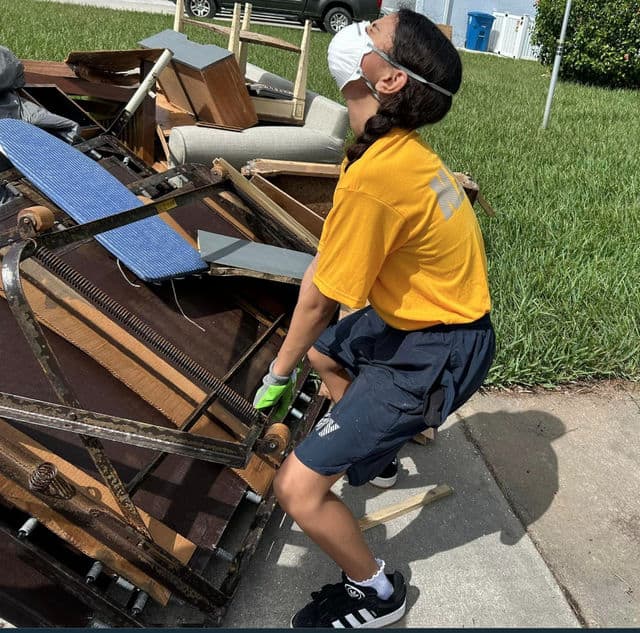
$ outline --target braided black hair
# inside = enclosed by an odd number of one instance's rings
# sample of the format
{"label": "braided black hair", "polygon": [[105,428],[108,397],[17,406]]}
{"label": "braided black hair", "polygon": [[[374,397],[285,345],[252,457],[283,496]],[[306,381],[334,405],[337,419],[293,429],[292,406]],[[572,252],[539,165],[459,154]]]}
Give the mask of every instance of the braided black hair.
{"label": "braided black hair", "polygon": [[[457,92],[461,84],[462,72],[461,60],[454,46],[433,22],[421,14],[402,7],[397,14],[398,18],[393,45],[390,55],[393,60],[426,79],[453,93]],[[416,129],[424,125],[438,122],[447,114],[452,104],[452,98],[409,76],[406,85],[398,92],[391,95],[382,95],[377,113],[366,121],[363,132],[347,150],[348,167],[363,155],[366,150],[378,139],[395,127],[406,129]]]}

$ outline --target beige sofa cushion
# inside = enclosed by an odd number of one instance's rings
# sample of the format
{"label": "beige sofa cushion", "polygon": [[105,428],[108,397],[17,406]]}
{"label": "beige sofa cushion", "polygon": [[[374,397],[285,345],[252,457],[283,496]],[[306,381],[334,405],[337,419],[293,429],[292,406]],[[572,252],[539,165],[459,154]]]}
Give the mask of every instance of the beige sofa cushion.
{"label": "beige sofa cushion", "polygon": [[[330,163],[338,163],[343,159],[344,143],[349,126],[347,108],[312,91],[306,91],[304,126],[273,124],[262,124],[238,132],[197,126],[180,126],[172,129],[168,143],[172,164],[199,163],[210,165],[214,158],[222,157],[238,169],[250,159],[260,158]],[[268,84],[276,88],[292,90],[291,82],[251,64],[247,64],[246,75],[251,82]]]}

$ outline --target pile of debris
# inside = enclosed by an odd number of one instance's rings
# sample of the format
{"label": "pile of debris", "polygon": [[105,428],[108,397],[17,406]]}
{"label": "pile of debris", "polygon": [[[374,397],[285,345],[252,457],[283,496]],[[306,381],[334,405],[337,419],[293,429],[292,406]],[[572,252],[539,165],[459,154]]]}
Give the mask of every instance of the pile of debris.
{"label": "pile of debris", "polygon": [[[215,134],[241,135],[269,121],[263,134],[273,134],[274,122],[302,135],[311,117],[306,78],[310,24],[306,25],[301,48],[250,32],[237,4],[229,34],[229,50],[190,43],[180,32],[183,19],[179,2],[175,30],[154,35],[132,51],[71,52],[65,62],[17,60],[7,48],[0,51],[0,152],[7,162],[0,166],[0,256],[2,260],[0,353],[5,362],[0,382],[0,553],[6,564],[0,599],[5,617],[23,626],[136,626],[219,625],[241,575],[274,508],[271,481],[282,459],[323,414],[327,406],[307,365],[299,375],[294,401],[283,419],[274,420],[253,409],[250,400],[287,332],[302,274],[314,254],[336,183],[346,123],[336,151],[316,161],[312,144],[299,142],[292,156],[247,155],[246,161],[227,141],[213,148],[217,158],[206,165],[173,160],[168,141],[173,128],[186,125]],[[274,45],[301,55],[293,91],[245,82],[247,43]],[[467,179],[467,193],[478,196],[477,186]]]}

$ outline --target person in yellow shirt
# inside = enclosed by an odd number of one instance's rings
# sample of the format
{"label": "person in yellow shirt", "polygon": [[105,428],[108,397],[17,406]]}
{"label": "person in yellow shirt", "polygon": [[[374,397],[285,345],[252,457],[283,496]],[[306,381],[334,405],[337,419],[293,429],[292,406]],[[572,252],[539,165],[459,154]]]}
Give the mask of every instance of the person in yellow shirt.
{"label": "person in yellow shirt", "polygon": [[[491,306],[483,241],[473,209],[456,179],[416,131],[420,126],[437,122],[447,114],[461,82],[461,62],[454,47],[428,18],[404,8],[372,23],[354,23],[334,36],[328,52],[329,68],[345,98],[356,140],[347,150],[330,213],[325,221],[317,255],[304,276],[289,332],[253,403],[259,408],[273,406],[290,386],[299,360],[305,353],[329,390],[334,406],[285,460],[273,483],[279,504],[342,569],[342,582],[325,586],[292,618],[293,627],[374,628],[391,624],[405,615],[407,586],[400,572],[386,573],[384,562],[371,553],[351,512],[329,489],[345,473],[351,485],[394,483],[399,447],[428,426],[437,427],[482,385],[493,359],[495,340],[489,315]],[[358,310],[327,328],[339,302]]]}

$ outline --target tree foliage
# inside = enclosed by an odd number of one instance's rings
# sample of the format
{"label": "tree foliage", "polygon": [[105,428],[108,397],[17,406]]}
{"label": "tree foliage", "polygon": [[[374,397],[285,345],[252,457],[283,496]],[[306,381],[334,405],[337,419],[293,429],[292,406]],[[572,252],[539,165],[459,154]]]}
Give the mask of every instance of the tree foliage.
{"label": "tree foliage", "polygon": [[[571,9],[560,74],[563,79],[615,88],[640,88],[640,0],[574,0]],[[552,64],[554,58],[566,4],[566,0],[538,0],[534,41],[541,46],[541,60],[543,64]]]}

